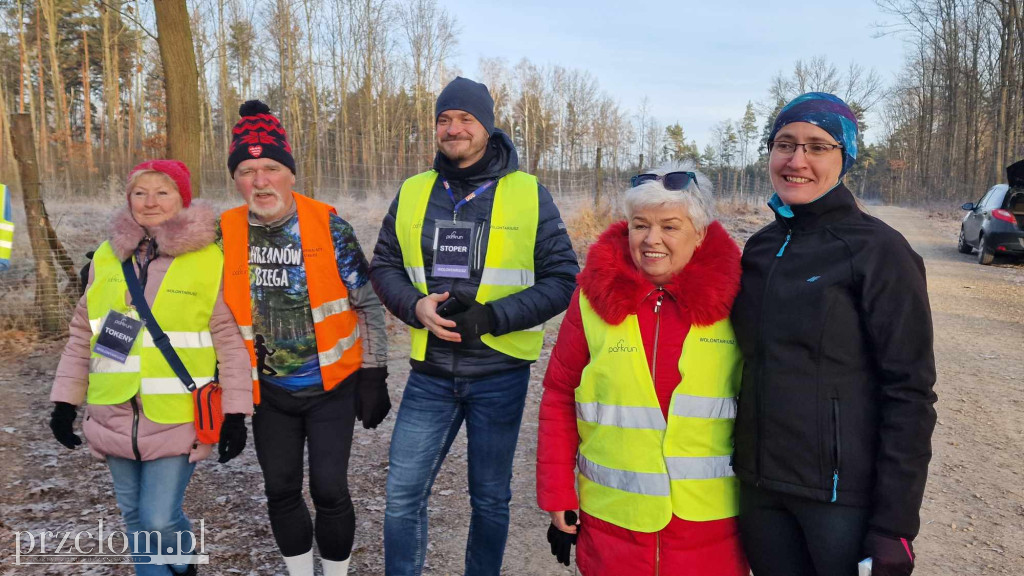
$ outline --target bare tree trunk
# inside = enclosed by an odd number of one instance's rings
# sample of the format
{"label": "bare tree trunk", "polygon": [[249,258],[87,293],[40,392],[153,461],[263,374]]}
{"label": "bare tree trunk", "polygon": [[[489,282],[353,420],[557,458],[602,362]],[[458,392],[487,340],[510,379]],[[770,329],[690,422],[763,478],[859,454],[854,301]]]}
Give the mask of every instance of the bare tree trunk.
{"label": "bare tree trunk", "polygon": [[83,105],[84,129],[84,137],[87,166],[88,175],[91,177],[96,171],[94,161],[92,138],[91,99],[90,67],[88,38],[84,28],[82,32],[84,56],[83,65],[83,95],[84,101]]}
{"label": "bare tree trunk", "polygon": [[0,90],[0,177],[5,181],[13,181],[13,174],[17,169],[16,164],[13,160],[13,155],[10,151],[14,150],[11,138],[11,126],[6,103],[7,99],[6,90]]}
{"label": "bare tree trunk", "polygon": [[37,2],[36,9],[36,47],[38,63],[39,97],[38,104],[40,135],[38,143],[38,149],[39,153],[38,164],[42,172],[49,173],[49,164],[48,160],[49,154],[49,137],[47,116],[46,111],[45,88],[43,54],[41,44],[41,38],[42,34],[41,23],[42,19],[40,6]]}
{"label": "bare tree trunk", "polygon": [[105,144],[111,150],[108,154],[109,160],[116,160],[123,152],[124,145],[121,121],[119,91],[120,78],[118,71],[117,59],[112,57],[112,49],[116,48],[117,43],[112,36],[110,28],[111,10],[105,1],[99,4],[102,33],[102,47],[104,110],[106,140]]}
{"label": "bare tree trunk", "polygon": [[61,301],[57,288],[56,270],[53,265],[50,247],[46,234],[48,224],[44,205],[40,193],[39,167],[37,163],[31,118],[24,114],[13,114],[11,118],[14,130],[14,154],[19,166],[19,172],[26,217],[26,222],[36,269],[35,305],[40,313],[40,328],[43,333],[52,334],[64,330],[64,320],[61,310]]}
{"label": "bare tree trunk", "polygon": [[[224,17],[224,0],[218,0],[218,30],[217,34],[218,54],[218,69],[219,91],[222,120],[221,141],[221,157],[227,158],[231,138],[232,122],[236,109],[234,100],[230,93],[230,82],[228,68],[228,62],[226,28]],[[225,190],[232,190],[231,176],[225,169],[224,174],[224,180]]]}
{"label": "bare tree trunk", "polygon": [[[164,73],[164,81],[167,103],[167,150],[169,156],[185,163],[194,174],[200,174],[200,131],[198,77],[189,18],[185,0],[154,0],[158,33],[158,41]],[[193,180],[193,197],[200,197],[201,177]]]}
{"label": "bare tree trunk", "polygon": [[[17,0],[17,7],[18,28],[19,48],[19,100],[18,113],[25,113],[26,87],[27,50],[24,29],[24,6],[22,0]],[[32,94],[29,90],[28,95]]]}
{"label": "bare tree trunk", "polygon": [[64,141],[64,154],[70,153],[71,149],[70,119],[68,113],[67,100],[60,71],[60,66],[57,51],[58,34],[57,27],[57,12],[54,0],[39,0],[46,23],[48,45],[51,70],[51,81],[54,94],[55,118],[55,127],[59,137]]}

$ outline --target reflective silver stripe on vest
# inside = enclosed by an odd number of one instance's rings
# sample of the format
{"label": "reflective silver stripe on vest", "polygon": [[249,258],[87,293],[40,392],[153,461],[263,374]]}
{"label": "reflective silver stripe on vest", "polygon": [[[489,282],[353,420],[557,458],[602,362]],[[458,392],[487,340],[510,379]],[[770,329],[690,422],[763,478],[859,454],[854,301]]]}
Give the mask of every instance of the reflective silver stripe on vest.
{"label": "reflective silver stripe on vest", "polygon": [[241,326],[240,324],[239,329],[243,339],[250,341],[254,340],[254,336],[255,336],[253,327],[251,325],[247,326]]}
{"label": "reflective silver stripe on vest", "polygon": [[713,456],[709,457],[667,457],[666,461],[670,478],[674,480],[708,479],[730,477],[735,475],[730,462],[731,456]]}
{"label": "reflective silver stripe on vest", "polygon": [[13,248],[12,241],[0,240],[0,248]]}
{"label": "reflective silver stripe on vest", "polygon": [[671,415],[683,417],[729,419],[735,419],[737,411],[737,403],[735,398],[705,397],[682,394],[675,394],[675,399]]}
{"label": "reflective silver stripe on vest", "polygon": [[[204,331],[202,332],[165,332],[169,339],[172,346],[177,349],[190,349],[213,348],[213,342],[211,332]],[[143,337],[143,346],[153,348],[155,344],[150,333],[146,331]]]}
{"label": "reflective silver stripe on vest", "polygon": [[0,230],[5,231],[9,231],[13,232],[14,230],[14,225],[13,223],[5,222],[0,222]]}
{"label": "reflective silver stripe on vest", "polygon": [[[178,348],[213,348],[213,342],[211,333],[207,331],[195,332],[178,331],[174,332],[165,332],[169,338],[173,347]],[[155,347],[151,334],[146,330],[143,334],[143,346],[152,348]],[[97,333],[102,323],[102,319],[90,320],[90,327],[93,333]],[[251,327],[248,327],[251,333]],[[243,337],[245,333],[243,329]]]}
{"label": "reflective silver stripe on vest", "polygon": [[343,298],[333,301],[327,302],[317,307],[312,309],[312,315],[314,323],[320,323],[329,316],[341,313],[349,310],[350,306],[347,298]]}
{"label": "reflective silver stripe on vest", "polygon": [[607,405],[596,402],[590,403],[576,403],[576,414],[578,419],[586,422],[623,428],[665,430],[666,426],[664,418],[659,408]]}
{"label": "reflective silver stripe on vest", "polygon": [[577,459],[577,465],[581,474],[589,480],[603,486],[637,494],[653,496],[670,496],[671,492],[669,477],[665,474],[657,473],[644,473],[620,470],[599,465],[589,460],[580,453]]}
{"label": "reflective silver stripe on vest", "polygon": [[533,270],[519,269],[484,268],[481,277],[480,283],[485,284],[503,286],[525,286],[529,287],[534,285],[534,274]]}
{"label": "reflective silver stripe on vest", "polygon": [[356,326],[350,336],[341,339],[329,350],[318,353],[318,358],[321,366],[329,365],[341,359],[343,354],[355,344],[359,336],[358,326]]}
{"label": "reflective silver stripe on vest", "polygon": [[426,280],[425,271],[423,267],[410,267],[406,266],[405,268],[408,278],[414,283],[421,283],[425,284]]}
{"label": "reflective silver stripe on vest", "polygon": [[251,370],[251,377],[253,381],[259,380],[258,379],[259,375],[258,370],[255,366]]}
{"label": "reflective silver stripe on vest", "polygon": [[[184,383],[177,377],[171,378],[141,378],[141,394],[190,394],[191,392],[186,388]],[[202,387],[214,380],[209,377],[205,378],[194,378],[196,385]]]}
{"label": "reflective silver stripe on vest", "polygon": [[141,362],[139,355],[132,355],[128,357],[125,363],[121,363],[115,360],[103,356],[95,355],[90,358],[90,373],[136,373],[140,371]]}

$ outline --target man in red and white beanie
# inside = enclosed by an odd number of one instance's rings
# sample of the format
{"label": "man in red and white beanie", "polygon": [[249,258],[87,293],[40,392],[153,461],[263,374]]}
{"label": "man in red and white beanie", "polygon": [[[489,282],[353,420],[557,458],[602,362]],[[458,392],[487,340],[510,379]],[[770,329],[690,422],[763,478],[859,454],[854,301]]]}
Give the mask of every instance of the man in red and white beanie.
{"label": "man in red and white beanie", "polygon": [[[315,537],[325,576],[347,575],[355,528],[355,516],[346,478],[355,418],[367,428],[377,427],[391,409],[387,388],[387,346],[383,308],[369,282],[368,265],[351,226],[330,206],[294,192],[295,163],[285,130],[262,101],[250,101],[242,104],[229,152],[228,165],[237,191],[247,204],[223,213],[221,223],[225,262],[224,297],[242,332],[252,361],[254,400],[258,407],[252,422],[254,442],[264,477],[271,528],[291,576],[314,576],[312,545]],[[315,524],[302,495],[304,448],[308,448],[310,491],[315,509]]]}
{"label": "man in red and white beanie", "polygon": [[232,176],[240,163],[249,159],[269,158],[278,162],[289,168],[293,176],[296,172],[295,163],[290,145],[287,140],[287,134],[278,119],[270,113],[269,106],[258,100],[249,100],[238,109],[241,117],[232,130],[232,141],[229,147],[228,169]]}

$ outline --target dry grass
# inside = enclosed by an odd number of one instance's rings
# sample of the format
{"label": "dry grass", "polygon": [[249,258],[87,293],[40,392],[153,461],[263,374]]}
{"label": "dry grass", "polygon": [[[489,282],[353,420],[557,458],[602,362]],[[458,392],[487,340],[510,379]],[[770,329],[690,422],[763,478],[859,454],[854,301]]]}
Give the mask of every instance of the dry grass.
{"label": "dry grass", "polygon": [[575,205],[574,209],[563,217],[573,246],[577,254],[578,261],[581,265],[585,263],[587,252],[591,244],[595,242],[600,234],[614,222],[621,219],[617,209],[605,202],[595,204],[591,202],[581,202]]}

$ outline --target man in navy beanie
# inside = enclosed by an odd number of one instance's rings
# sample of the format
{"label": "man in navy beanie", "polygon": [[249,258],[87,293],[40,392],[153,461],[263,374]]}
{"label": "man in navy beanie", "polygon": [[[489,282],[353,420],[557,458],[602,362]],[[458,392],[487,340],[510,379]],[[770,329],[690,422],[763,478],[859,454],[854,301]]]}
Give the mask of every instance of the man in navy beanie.
{"label": "man in navy beanie", "polygon": [[464,421],[467,429],[470,503],[472,507],[467,544],[465,574],[469,576],[498,576],[508,532],[512,466],[532,363],[537,360],[543,344],[544,322],[568,308],[579,267],[563,222],[549,192],[533,176],[518,170],[518,158],[512,140],[494,125],[493,101],[486,86],[459,76],[442,90],[435,105],[437,154],[432,169],[405,180],[383,222],[370,269],[371,282],[386,307],[411,328],[411,370],[392,435],[385,518],[385,568],[388,576],[420,575],[427,550],[427,510],[430,487]]}

